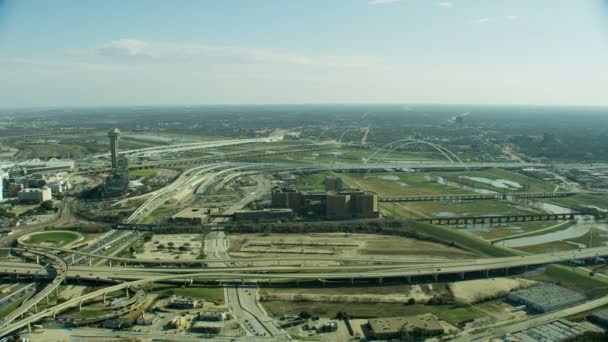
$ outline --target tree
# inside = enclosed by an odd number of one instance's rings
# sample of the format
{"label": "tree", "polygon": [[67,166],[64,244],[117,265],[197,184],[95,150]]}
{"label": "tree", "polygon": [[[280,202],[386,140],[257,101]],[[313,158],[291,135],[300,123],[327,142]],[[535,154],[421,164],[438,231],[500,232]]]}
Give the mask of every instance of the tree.
{"label": "tree", "polygon": [[40,207],[42,210],[49,211],[54,209],[53,201],[52,200],[48,200],[43,202],[40,204]]}
{"label": "tree", "polygon": [[156,247],[159,249],[163,249],[166,247],[162,244],[160,244]]}
{"label": "tree", "polygon": [[307,312],[303,311],[299,313],[299,317],[303,319],[307,319],[311,318],[311,314]]}

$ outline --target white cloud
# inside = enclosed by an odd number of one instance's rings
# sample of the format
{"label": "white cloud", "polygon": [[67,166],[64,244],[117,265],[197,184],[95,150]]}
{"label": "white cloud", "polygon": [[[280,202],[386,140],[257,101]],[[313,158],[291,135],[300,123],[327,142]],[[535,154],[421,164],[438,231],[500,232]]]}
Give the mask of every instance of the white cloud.
{"label": "white cloud", "polygon": [[438,5],[439,6],[445,8],[451,8],[453,7],[453,3],[452,2],[444,1],[443,2],[439,2]]}
{"label": "white cloud", "polygon": [[368,4],[371,5],[384,5],[396,3],[400,2],[402,0],[368,0]]}
{"label": "white cloud", "polygon": [[200,44],[180,44],[160,42],[150,42],[129,38],[112,41],[85,53],[94,57],[108,58],[119,61],[155,62],[221,64],[280,64],[347,67],[364,67],[384,64],[382,59],[374,56],[341,56],[328,55],[316,56],[251,48],[223,46],[215,46]]}
{"label": "white cloud", "polygon": [[504,19],[509,20],[518,20],[522,18],[521,16],[517,15],[508,15],[504,17]]}
{"label": "white cloud", "polygon": [[473,20],[472,23],[477,24],[483,24],[488,22],[492,19],[485,17],[484,18],[480,18],[476,19]]}

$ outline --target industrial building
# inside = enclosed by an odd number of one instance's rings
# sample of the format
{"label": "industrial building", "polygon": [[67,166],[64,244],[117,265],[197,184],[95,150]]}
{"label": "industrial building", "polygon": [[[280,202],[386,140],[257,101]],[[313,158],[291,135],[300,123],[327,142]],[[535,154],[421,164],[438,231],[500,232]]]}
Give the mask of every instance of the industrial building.
{"label": "industrial building", "polygon": [[176,309],[190,309],[197,308],[201,306],[201,302],[198,300],[193,299],[184,297],[176,297],[174,296],[171,300],[169,304],[170,307]]}
{"label": "industrial building", "polygon": [[431,314],[424,314],[426,315],[399,317],[368,319],[369,330],[372,338],[381,339],[389,339],[405,337],[428,337],[441,335],[444,333],[444,329],[437,318]]}
{"label": "industrial building", "polygon": [[292,220],[294,216],[292,209],[288,208],[272,208],[274,209],[252,210],[238,210],[234,212],[234,221],[249,221],[253,222],[270,221],[285,221]]}
{"label": "industrial building", "polygon": [[58,172],[62,171],[71,172],[74,170],[75,165],[74,161],[70,160],[62,160],[53,158],[47,161],[43,161],[39,159],[33,159],[29,161],[19,163],[12,167],[11,173],[24,175],[28,174],[39,173]]}
{"label": "industrial building", "polygon": [[357,190],[329,191],[325,192],[321,191],[316,191],[300,192],[293,186],[281,188],[277,187],[273,189],[271,197],[271,206],[274,208],[288,208],[299,215],[306,216],[313,216],[331,219],[356,219],[379,218],[378,197],[375,193]]}
{"label": "industrial building", "polygon": [[194,333],[213,334],[219,334],[222,330],[225,322],[219,321],[198,321],[194,322],[190,330],[190,331]]}
{"label": "industrial building", "polygon": [[588,322],[585,324],[576,323],[568,320],[562,319],[552,322],[519,332],[513,334],[512,337],[527,342],[564,341],[568,341],[579,336],[581,336],[587,332],[602,332],[601,328],[594,326]]}
{"label": "industrial building", "polygon": [[177,213],[171,217],[171,221],[178,224],[202,225],[203,224],[209,222],[209,215],[208,211],[203,208],[198,208],[190,207],[182,210]]}
{"label": "industrial building", "polygon": [[586,300],[586,297],[580,293],[564,287],[553,284],[543,284],[509,293],[507,299],[510,301],[519,305],[526,305],[526,308],[536,312],[545,313],[580,303]]}
{"label": "industrial building", "polygon": [[227,318],[226,317],[225,313],[220,311],[205,311],[198,314],[197,320],[202,321],[223,321]]}
{"label": "industrial building", "polygon": [[591,320],[606,328],[608,328],[608,309],[605,309],[594,312],[590,317]]}
{"label": "industrial building", "polygon": [[106,179],[103,193],[105,197],[114,197],[123,195],[129,190],[129,182],[128,161],[126,157],[119,157],[118,140],[120,136],[120,131],[117,127],[109,131],[108,134],[110,141],[111,169],[111,174]]}
{"label": "industrial building", "polygon": [[21,202],[32,203],[41,203],[45,201],[52,200],[52,194],[51,189],[47,187],[41,188],[29,188],[21,190],[18,194],[18,198]]}

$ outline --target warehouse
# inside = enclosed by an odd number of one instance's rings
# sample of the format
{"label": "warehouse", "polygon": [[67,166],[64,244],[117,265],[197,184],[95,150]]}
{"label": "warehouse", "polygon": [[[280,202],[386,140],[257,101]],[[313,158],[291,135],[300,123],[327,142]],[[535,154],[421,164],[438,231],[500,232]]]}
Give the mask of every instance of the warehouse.
{"label": "warehouse", "polygon": [[373,338],[382,339],[402,338],[404,335],[412,337],[426,337],[442,335],[444,332],[444,328],[436,317],[431,314],[424,314],[426,315],[399,317],[368,319],[369,330]]}
{"label": "warehouse", "polygon": [[577,304],[586,300],[585,296],[577,292],[564,287],[553,284],[544,284],[516,291],[509,294],[507,298],[510,301],[519,305],[525,305],[530,310],[537,312],[543,313],[552,311]]}

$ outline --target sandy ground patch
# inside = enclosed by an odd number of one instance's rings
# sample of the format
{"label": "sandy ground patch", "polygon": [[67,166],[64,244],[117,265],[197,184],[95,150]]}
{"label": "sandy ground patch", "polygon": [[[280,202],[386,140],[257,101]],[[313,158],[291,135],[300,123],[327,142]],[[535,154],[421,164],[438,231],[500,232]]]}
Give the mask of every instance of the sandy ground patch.
{"label": "sandy ground patch", "polygon": [[[199,234],[155,234],[150,241],[146,242],[143,246],[143,251],[135,253],[135,258],[140,259],[174,259],[178,258],[187,260],[198,259],[202,252],[203,244],[203,237]],[[179,250],[180,247],[185,247],[184,251]],[[170,249],[171,244],[173,245],[173,249]],[[158,248],[162,246],[163,248]]]}
{"label": "sandy ground patch", "polygon": [[426,284],[422,285],[401,286],[393,291],[377,291],[380,293],[375,293],[369,288],[346,288],[341,290],[340,288],[326,289],[265,289],[260,292],[260,299],[264,301],[282,301],[305,302],[346,303],[376,303],[404,304],[413,299],[417,304],[427,303],[434,298],[440,298],[449,299],[450,295],[447,286],[443,284]]}
{"label": "sandy ground patch", "polygon": [[510,292],[522,288],[529,287],[536,284],[537,282],[529,280],[516,278],[517,279],[507,278],[493,278],[489,279],[483,279],[457,282],[448,284],[453,295],[455,303],[460,304],[470,304],[496,298],[505,296]]}
{"label": "sandy ground patch", "polygon": [[256,234],[230,235],[230,254],[235,257],[250,257],[276,255],[292,256],[297,254],[316,255],[331,255],[349,257],[376,255],[384,255],[410,257],[424,256],[426,260],[430,258],[439,259],[470,258],[475,257],[472,253],[440,244],[401,237],[365,234],[329,233],[313,233],[309,234],[274,234],[270,235]]}

